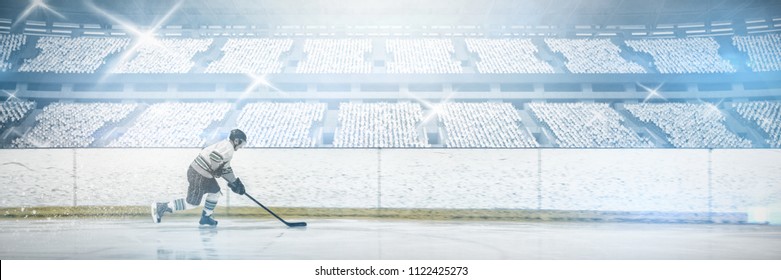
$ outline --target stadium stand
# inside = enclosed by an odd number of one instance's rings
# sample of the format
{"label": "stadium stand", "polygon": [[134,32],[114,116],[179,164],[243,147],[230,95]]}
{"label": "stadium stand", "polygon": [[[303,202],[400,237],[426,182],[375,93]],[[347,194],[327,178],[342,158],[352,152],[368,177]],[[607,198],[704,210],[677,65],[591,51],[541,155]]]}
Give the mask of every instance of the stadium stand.
{"label": "stadium stand", "polygon": [[261,103],[252,103],[245,105],[238,119],[237,126],[247,133],[248,139],[247,147],[314,147],[316,143],[312,130],[315,124],[323,122],[326,107],[325,103],[276,103],[265,102]]}
{"label": "stadium stand", "polygon": [[736,36],[732,37],[732,42],[739,50],[747,53],[749,60],[747,63],[750,68],[755,72],[781,71],[781,34],[774,33],[757,36]]}
{"label": "stadium stand", "polygon": [[0,131],[2,131],[6,128],[8,124],[18,121],[24,118],[30,111],[36,107],[36,102],[32,101],[7,101],[0,103]]}
{"label": "stadium stand", "polygon": [[[113,54],[125,50],[132,42],[128,38],[58,37],[39,37],[35,47],[41,50],[36,57],[25,60],[19,68],[19,72],[94,73]],[[626,40],[625,44],[635,52],[649,53],[653,58],[652,66],[662,73],[734,73],[737,69],[719,55],[719,43],[709,36],[666,39],[642,39]],[[465,38],[467,51],[477,55],[474,63],[479,73],[555,73],[551,65],[537,57],[539,49],[529,38]],[[285,64],[283,55],[293,49],[294,40],[290,39],[262,38],[229,38],[221,49],[224,55],[207,66],[205,73],[281,73]],[[168,38],[140,45],[111,71],[122,73],[187,73],[193,67],[195,54],[208,50],[214,39]],[[461,62],[455,59],[455,51],[452,39],[386,39],[386,51],[390,54],[385,66],[388,73],[414,73],[419,74],[462,73]],[[374,48],[371,39],[304,39],[304,56],[295,69],[297,73],[371,73],[373,64],[369,56]],[[544,42],[552,51],[563,54],[565,67],[572,73],[646,73],[645,69],[637,63],[623,59],[621,49],[609,39],[544,38]],[[748,53],[748,65],[756,72],[781,71],[781,34],[771,33],[759,36],[733,36],[732,42],[738,50]],[[20,34],[2,34],[0,38],[1,71],[7,71],[14,66],[9,63],[10,54],[21,49],[30,37]]]}
{"label": "stadium stand", "polygon": [[395,147],[399,148],[416,147],[428,147],[427,139],[419,137],[418,126],[422,120],[422,112],[420,104],[414,103],[341,103],[338,115],[339,125],[336,129],[333,143],[334,147]]}
{"label": "stadium stand", "polygon": [[737,71],[729,62],[721,57],[718,53],[719,45],[713,38],[707,37],[697,37],[695,38],[657,39],[639,40],[626,40],[625,44],[637,52],[644,52],[652,55],[656,69],[661,73],[673,73],[677,74],[692,73],[733,73]]}
{"label": "stadium stand", "polygon": [[530,39],[495,39],[473,38],[465,38],[468,51],[477,54],[481,60],[475,63],[479,73],[554,73],[553,69],[550,65],[536,57],[538,50],[536,46],[532,43]]}
{"label": "stadium stand", "polygon": [[112,71],[118,73],[188,73],[195,63],[191,60],[195,54],[201,52],[206,51],[213,41],[213,39],[191,39],[160,39],[140,44],[135,49],[132,58],[128,61],[123,61]]}
{"label": "stadium stand", "polygon": [[293,39],[249,38],[230,38],[223,46],[221,50],[224,54],[220,60],[210,63],[204,72],[209,73],[281,73],[285,64],[279,59],[283,53],[290,51],[293,45]]}
{"label": "stadium stand", "polygon": [[516,148],[535,147],[539,146],[535,140],[527,131],[522,128],[521,118],[513,106],[508,103],[445,103],[437,106],[438,115],[447,134],[446,147],[491,148]]}
{"label": "stadium stand", "polygon": [[66,73],[94,73],[98,68],[106,63],[105,60],[109,55],[122,51],[128,44],[130,40],[127,38],[102,38],[80,37],[73,38],[55,37],[41,37],[35,46],[42,51],[34,58],[30,59],[26,59],[19,69],[20,72],[43,72]]}
{"label": "stadium stand", "polygon": [[136,104],[105,103],[53,103],[43,108],[42,113],[36,116],[36,125],[21,137],[12,141],[13,147],[24,148],[54,148],[77,147],[87,147],[95,141],[93,134],[99,129],[111,123],[119,122],[135,109]]}
{"label": "stadium stand", "polygon": [[372,69],[372,62],[366,59],[366,55],[372,51],[372,44],[370,39],[307,39],[304,44],[304,51],[306,58],[301,61],[296,70],[297,73],[370,73]]}
{"label": "stadium stand", "polygon": [[565,64],[568,70],[573,73],[646,73],[645,69],[637,63],[628,61],[620,56],[621,49],[608,39],[574,39],[552,38],[547,38],[544,40],[551,50],[563,54],[566,60]]}
{"label": "stadium stand", "polygon": [[23,45],[26,44],[27,39],[26,35],[20,34],[0,34],[0,72],[5,72],[11,69],[12,65],[9,61],[11,54],[15,51],[20,50]]}
{"label": "stadium stand", "polygon": [[[361,104],[352,101],[407,99],[414,94],[433,100],[452,94],[455,101],[477,103],[444,103],[437,108],[442,142],[433,145],[452,147],[535,147],[542,145],[569,147],[651,147],[650,140],[637,136],[637,123],[655,130],[650,133],[657,145],[693,148],[742,148],[766,140],[771,147],[779,147],[776,103],[734,103],[734,110],[768,134],[750,132],[751,142],[734,134],[728,128],[743,133],[729,117],[729,125],[711,105],[699,104],[698,97],[705,101],[719,94],[730,100],[733,91],[743,100],[777,99],[778,79],[770,73],[749,73],[732,80],[720,80],[724,75],[690,75],[666,84],[667,75],[546,75],[538,81],[536,75],[435,75],[465,71],[494,74],[509,73],[632,73],[657,72],[673,74],[735,73],[744,60],[753,72],[781,71],[781,33],[720,38],[696,37],[665,39],[627,39],[622,45],[615,39],[549,38],[486,38],[462,37],[424,38],[383,37],[339,39],[309,37],[241,38],[232,37],[159,39],[155,42],[130,48],[134,40],[124,37],[95,38],[75,33],[70,37],[0,34],[0,71],[20,71],[1,76],[0,89],[19,91],[21,97],[44,103],[65,99],[80,102],[102,100],[104,91],[107,100],[178,100],[231,99],[246,86],[239,75],[182,75],[145,80],[153,75],[117,75],[97,82],[94,75],[54,75],[59,73],[86,74],[102,71],[129,73],[283,73],[286,68],[300,73],[335,74],[370,73],[376,66],[372,58],[384,59],[386,73],[405,73],[417,75],[373,75],[364,81],[355,81],[351,75],[272,75],[280,89],[260,90],[240,98],[278,98],[284,102],[306,101],[311,103],[250,103],[228,121],[221,121],[232,106],[198,104],[205,108],[170,105],[158,113],[148,112],[95,143],[84,136],[95,134],[91,120],[77,126],[53,129],[54,135],[37,131],[56,124],[34,124],[29,116],[17,131],[30,130],[30,137],[17,139],[16,146],[32,147],[101,145],[111,140],[114,147],[202,147],[206,131],[215,132],[235,123],[252,132],[250,147],[315,147],[324,131],[334,129],[334,147],[429,147],[420,122],[421,106],[401,103]],[[686,105],[675,103],[631,105],[626,108],[640,121],[605,104],[592,104],[593,100],[608,102],[634,102],[643,90],[631,90],[638,81],[637,89],[651,84],[664,85],[660,90],[674,92],[674,101],[695,103]],[[0,128],[6,128],[6,123],[20,121],[36,105],[3,104],[1,117],[8,119]],[[522,121],[550,129],[534,138],[518,121],[528,113],[537,117]],[[323,98],[335,103],[351,100],[336,115],[325,114]],[[531,111],[516,111],[512,104],[486,102],[529,102],[530,98],[543,101],[530,104]],[[167,116],[182,113],[199,115],[190,121],[169,120]],[[55,140],[67,130],[81,130],[80,136],[62,141]],[[17,134],[5,131],[0,140],[6,147]],[[154,138],[160,133],[185,136],[178,138]],[[387,57],[373,55],[374,48],[387,52]],[[219,55],[212,41],[224,42]],[[564,102],[588,100],[582,104],[550,102],[555,99]],[[624,124],[623,116],[632,119],[631,128]],[[200,84],[204,77],[215,80]],[[52,119],[51,113],[40,114]],[[104,121],[105,129],[112,121]]]}
{"label": "stadium stand", "polygon": [[734,134],[724,125],[725,117],[720,110],[711,104],[674,103],[654,103],[626,104],[625,108],[640,120],[644,122],[656,125],[666,133],[669,141],[674,147],[683,148],[752,148],[751,142]]}
{"label": "stadium stand", "polygon": [[528,105],[539,120],[546,125],[555,134],[559,147],[576,148],[601,148],[634,147],[654,147],[650,140],[639,137],[636,133],[622,124],[624,120],[608,103],[547,103],[533,102]]}
{"label": "stadium stand", "polygon": [[216,121],[222,120],[230,109],[233,104],[225,103],[180,103],[168,102],[151,105],[138,117],[130,128],[120,137],[109,143],[108,147],[203,147],[206,141],[200,136],[207,127]]}
{"label": "stadium stand", "polygon": [[781,102],[775,101],[762,101],[758,102],[745,102],[733,103],[732,106],[742,117],[757,124],[770,137],[765,141],[773,148],[781,148]]}
{"label": "stadium stand", "polygon": [[452,58],[455,52],[454,46],[451,39],[436,39],[427,38],[423,39],[386,39],[386,46],[387,52],[392,54],[391,59],[386,62],[387,73],[416,73],[423,74],[446,73],[462,73],[461,63]]}

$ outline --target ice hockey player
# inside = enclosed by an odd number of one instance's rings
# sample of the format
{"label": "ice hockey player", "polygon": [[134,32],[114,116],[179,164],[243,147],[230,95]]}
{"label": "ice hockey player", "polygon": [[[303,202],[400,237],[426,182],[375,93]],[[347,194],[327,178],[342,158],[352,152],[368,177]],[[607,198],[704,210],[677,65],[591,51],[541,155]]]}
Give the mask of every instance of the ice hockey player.
{"label": "ice hockey player", "polygon": [[187,177],[189,184],[186,199],[182,198],[167,202],[156,202],[151,205],[151,214],[155,223],[160,223],[164,214],[195,208],[199,206],[205,194],[205,203],[199,225],[216,226],[218,222],[213,219],[212,215],[221,194],[216,178],[223,177],[232,191],[240,195],[244,195],[245,188],[242,182],[233,172],[230,163],[234,153],[246,144],[247,138],[244,132],[238,129],[233,129],[227,139],[204,148],[190,165],[187,172]]}

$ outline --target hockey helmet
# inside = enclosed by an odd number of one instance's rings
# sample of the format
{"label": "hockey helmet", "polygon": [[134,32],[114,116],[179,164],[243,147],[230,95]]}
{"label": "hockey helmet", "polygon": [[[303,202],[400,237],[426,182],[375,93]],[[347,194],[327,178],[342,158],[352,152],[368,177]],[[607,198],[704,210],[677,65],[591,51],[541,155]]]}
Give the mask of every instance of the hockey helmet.
{"label": "hockey helmet", "polygon": [[235,139],[239,139],[243,142],[241,143],[246,143],[247,141],[247,137],[245,133],[239,129],[234,129],[230,131],[229,139],[232,143]]}

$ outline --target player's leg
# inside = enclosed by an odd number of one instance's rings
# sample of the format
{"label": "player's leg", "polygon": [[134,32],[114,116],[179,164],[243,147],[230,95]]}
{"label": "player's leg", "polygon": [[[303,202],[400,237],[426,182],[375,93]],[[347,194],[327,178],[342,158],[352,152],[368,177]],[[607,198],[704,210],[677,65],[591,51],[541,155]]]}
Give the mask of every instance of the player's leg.
{"label": "player's leg", "polygon": [[203,186],[203,181],[210,179],[204,177],[199,174],[191,167],[188,170],[187,176],[189,185],[186,198],[180,198],[165,202],[156,202],[151,205],[151,214],[154,222],[160,223],[163,216],[167,213],[171,213],[196,208],[200,203],[206,190]]}
{"label": "player's leg", "polygon": [[165,202],[159,202],[153,203],[151,207],[153,220],[157,223],[161,223],[161,218],[167,213],[174,213],[180,211],[192,209],[197,207],[199,205],[193,205],[186,202],[185,198],[179,198],[171,201]]}
{"label": "player's leg", "polygon": [[160,223],[163,215],[166,213],[173,213],[172,209],[168,206],[170,202],[154,202],[156,203],[152,203],[150,208],[151,212],[151,216],[154,222],[156,223]]}
{"label": "player's leg", "polygon": [[212,215],[217,204],[218,200],[221,195],[219,191],[215,193],[210,193],[206,194],[205,203],[204,208],[202,212],[202,216],[199,222],[202,225],[216,226],[218,222],[213,219]]}
{"label": "player's leg", "polygon": [[213,219],[212,215],[217,204],[220,196],[221,196],[220,187],[217,182],[215,178],[207,178],[203,183],[204,189],[206,189],[206,195],[204,208],[202,212],[202,216],[199,222],[202,226],[203,225],[217,226],[217,221]]}

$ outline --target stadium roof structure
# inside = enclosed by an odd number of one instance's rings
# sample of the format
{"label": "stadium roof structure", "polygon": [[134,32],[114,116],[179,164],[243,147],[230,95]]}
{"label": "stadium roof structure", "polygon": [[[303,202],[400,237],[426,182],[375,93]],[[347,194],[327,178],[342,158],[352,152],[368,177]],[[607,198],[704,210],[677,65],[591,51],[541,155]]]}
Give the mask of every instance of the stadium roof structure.
{"label": "stadium roof structure", "polygon": [[155,22],[169,14],[165,24],[194,26],[215,24],[219,25],[232,24],[273,25],[295,24],[300,25],[356,25],[379,24],[424,25],[448,24],[553,25],[642,25],[655,26],[661,24],[704,23],[724,21],[768,19],[781,17],[781,1],[771,0],[567,0],[558,1],[538,0],[219,0],[122,0],[4,0],[0,7],[0,17],[17,21],[30,19],[38,21],[115,24],[104,15],[109,14],[141,25]]}

